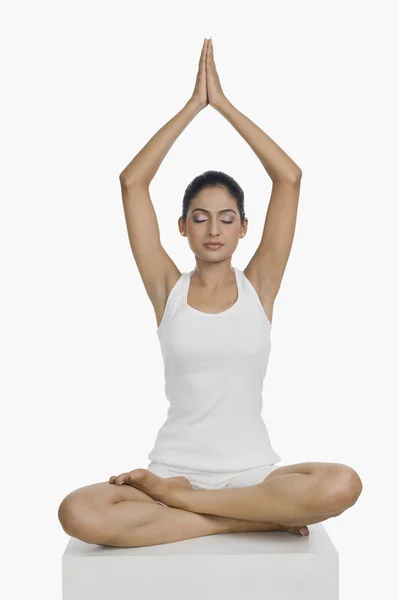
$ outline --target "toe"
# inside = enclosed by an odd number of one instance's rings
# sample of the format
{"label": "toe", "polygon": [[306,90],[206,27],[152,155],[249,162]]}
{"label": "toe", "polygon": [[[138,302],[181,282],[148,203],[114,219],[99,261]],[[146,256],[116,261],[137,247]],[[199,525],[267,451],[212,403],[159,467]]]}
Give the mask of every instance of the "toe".
{"label": "toe", "polygon": [[288,526],[281,526],[281,529],[285,531],[299,535],[305,536],[309,535],[309,532],[307,526],[295,526],[292,525]]}
{"label": "toe", "polygon": [[114,484],[119,485],[123,484],[123,483],[126,478],[127,473],[123,473],[119,475],[115,478]]}

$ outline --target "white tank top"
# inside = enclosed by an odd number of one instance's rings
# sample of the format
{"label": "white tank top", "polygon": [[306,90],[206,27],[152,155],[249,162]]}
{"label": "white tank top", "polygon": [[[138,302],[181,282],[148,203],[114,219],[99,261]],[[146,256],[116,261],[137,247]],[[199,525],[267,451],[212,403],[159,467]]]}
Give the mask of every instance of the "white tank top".
{"label": "white tank top", "polygon": [[227,310],[217,313],[204,313],[188,305],[187,298],[192,271],[183,273],[170,292],[157,334],[160,342],[164,365],[166,397],[170,404],[166,421],[159,430],[154,446],[148,456],[151,461],[191,471],[231,472],[279,462],[281,458],[272,448],[266,426],[261,415],[263,382],[266,374],[271,346],[270,340],[271,324],[266,315],[256,290],[242,271],[234,267],[238,292],[237,301]]}

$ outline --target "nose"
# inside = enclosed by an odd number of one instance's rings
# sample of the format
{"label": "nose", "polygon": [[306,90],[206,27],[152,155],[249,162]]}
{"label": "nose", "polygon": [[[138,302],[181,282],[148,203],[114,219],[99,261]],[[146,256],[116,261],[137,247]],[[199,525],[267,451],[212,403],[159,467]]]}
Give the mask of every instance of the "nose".
{"label": "nose", "polygon": [[212,239],[219,235],[219,225],[220,227],[218,220],[215,221],[217,222],[214,222],[210,221],[210,225],[209,232],[212,237]]}

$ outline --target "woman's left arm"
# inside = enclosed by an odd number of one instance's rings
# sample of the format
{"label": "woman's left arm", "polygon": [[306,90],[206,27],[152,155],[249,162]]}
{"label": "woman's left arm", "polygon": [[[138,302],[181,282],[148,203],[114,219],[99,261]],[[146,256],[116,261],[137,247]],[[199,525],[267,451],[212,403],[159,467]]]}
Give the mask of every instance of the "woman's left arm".
{"label": "woman's left arm", "polygon": [[210,104],[227,119],[248,143],[262,163],[273,182],[272,190],[261,241],[245,270],[245,274],[255,285],[261,297],[268,305],[273,302],[278,292],[288,260],[292,245],[295,231],[302,171],[280,147],[258,126],[233,106],[226,97],[221,86],[214,59],[212,39],[207,48],[206,74],[208,99]]}
{"label": "woman's left arm", "polygon": [[232,124],[252,148],[273,181],[272,189],[261,240],[253,256],[245,269],[245,274],[255,285],[263,302],[274,302],[280,288],[291,250],[295,232],[302,171],[276,143],[253,122],[234,107],[225,97],[215,108]]}
{"label": "woman's left arm", "polygon": [[217,71],[214,57],[213,44],[212,39],[210,39],[206,51],[206,81],[207,93],[209,104],[227,119],[250,146],[261,162],[274,183],[283,182],[283,183],[292,182],[296,183],[300,179],[302,174],[301,170],[296,164],[265,132],[246,116],[234,107],[224,94]]}
{"label": "woman's left arm", "polygon": [[272,189],[261,240],[253,256],[245,269],[245,274],[255,285],[263,302],[273,303],[279,291],[289,258],[295,233],[302,171],[278,145],[254,123],[235,108],[226,98],[216,108],[237,130],[249,144],[264,166],[273,181]]}
{"label": "woman's left arm", "polygon": [[248,143],[263,165],[273,182],[295,182],[300,178],[302,174],[301,170],[291,158],[259,127],[252,121],[237,109],[233,105],[224,95],[214,107],[219,112],[225,117]]}

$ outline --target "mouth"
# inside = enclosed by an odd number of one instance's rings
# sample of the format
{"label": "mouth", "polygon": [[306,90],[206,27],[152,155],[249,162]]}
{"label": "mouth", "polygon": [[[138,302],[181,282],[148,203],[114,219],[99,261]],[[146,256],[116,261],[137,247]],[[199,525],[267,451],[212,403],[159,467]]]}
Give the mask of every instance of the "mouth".
{"label": "mouth", "polygon": [[209,244],[204,244],[207,248],[214,249],[220,248],[223,244],[215,243],[207,243]]}

